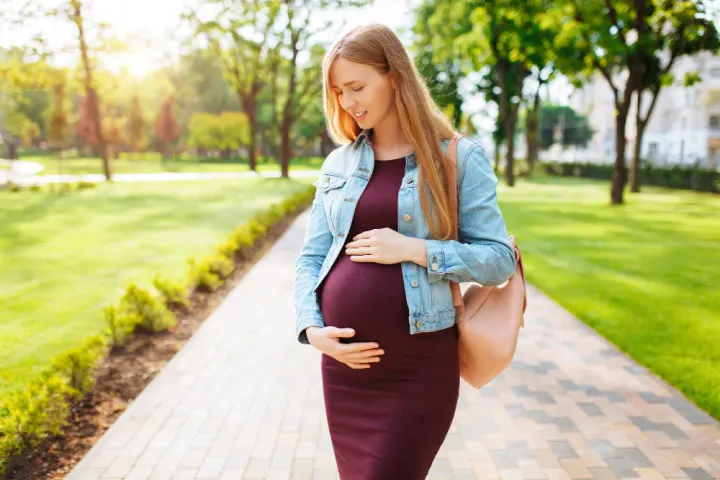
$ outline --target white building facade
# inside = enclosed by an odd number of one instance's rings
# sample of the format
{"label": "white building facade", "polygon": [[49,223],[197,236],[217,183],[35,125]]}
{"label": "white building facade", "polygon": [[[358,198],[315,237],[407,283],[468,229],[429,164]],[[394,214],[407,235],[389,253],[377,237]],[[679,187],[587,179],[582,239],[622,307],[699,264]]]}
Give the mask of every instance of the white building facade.
{"label": "white building facade", "polygon": [[[640,156],[656,165],[692,165],[696,163],[707,168],[720,168],[720,57],[706,51],[692,57],[682,57],[677,59],[672,70],[676,84],[662,88],[644,135]],[[614,102],[611,89],[603,76],[597,74],[592,81],[588,82],[571,96],[571,106],[578,111],[587,115],[594,134],[588,148],[606,160],[614,158],[615,134]],[[628,142],[625,159],[631,159],[636,135],[635,120],[636,105],[633,100],[625,131]],[[702,80],[689,88],[681,85],[685,75],[696,72]],[[647,111],[651,101],[650,95],[643,98],[643,112]]]}

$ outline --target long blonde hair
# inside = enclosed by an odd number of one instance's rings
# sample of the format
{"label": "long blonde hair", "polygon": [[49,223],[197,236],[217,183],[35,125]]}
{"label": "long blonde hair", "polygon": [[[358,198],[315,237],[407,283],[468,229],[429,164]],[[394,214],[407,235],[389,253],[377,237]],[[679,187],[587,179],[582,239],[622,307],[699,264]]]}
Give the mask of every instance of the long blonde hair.
{"label": "long blonde hair", "polygon": [[447,194],[448,170],[440,142],[444,138],[451,138],[454,132],[452,125],[437,106],[400,40],[390,28],[381,24],[371,24],[355,28],[333,44],[326,54],[323,63],[323,97],[325,114],[330,135],[337,143],[344,144],[354,142],[362,131],[352,116],[341,107],[337,94],[331,86],[329,70],[336,58],[341,57],[349,61],[374,67],[381,73],[391,75],[395,82],[395,103],[403,132],[413,147],[419,171],[418,175],[421,207],[429,224],[432,238],[444,240],[452,238],[456,230],[454,226],[456,214],[451,214]]}

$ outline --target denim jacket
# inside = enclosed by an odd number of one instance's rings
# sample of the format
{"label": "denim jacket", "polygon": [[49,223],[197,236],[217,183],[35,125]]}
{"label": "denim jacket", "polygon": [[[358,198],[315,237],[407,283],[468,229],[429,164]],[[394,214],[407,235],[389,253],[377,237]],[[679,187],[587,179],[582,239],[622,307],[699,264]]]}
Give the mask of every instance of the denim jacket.
{"label": "denim jacket", "polygon": [[[456,320],[449,281],[462,282],[476,282],[483,285],[503,284],[515,272],[515,256],[509,240],[505,223],[496,200],[497,179],[483,150],[475,141],[462,137],[457,144],[457,173],[460,227],[457,240],[440,241],[431,238],[429,225],[420,206],[417,165],[414,152],[406,157],[405,175],[398,195],[398,232],[406,236],[425,239],[427,268],[412,262],[401,262],[406,299],[410,315],[407,320],[410,334],[435,331],[453,326]],[[300,343],[309,344],[305,331],[310,326],[324,327],[324,322],[317,296],[317,289],[340,254],[344,254],[344,244],[352,222],[355,208],[373,173],[374,155],[367,131],[361,133],[354,143],[340,147],[328,155],[321,168],[320,177],[314,184],[317,188],[309,214],[308,224],[301,252],[296,262],[296,272],[293,297],[296,316],[296,335]],[[441,143],[444,153],[450,141],[444,139]]]}

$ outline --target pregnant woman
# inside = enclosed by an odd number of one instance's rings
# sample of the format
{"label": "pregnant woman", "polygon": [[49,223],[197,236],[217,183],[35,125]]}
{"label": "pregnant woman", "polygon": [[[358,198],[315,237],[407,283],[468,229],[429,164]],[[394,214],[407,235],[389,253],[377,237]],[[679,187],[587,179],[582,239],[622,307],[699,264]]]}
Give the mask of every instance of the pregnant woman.
{"label": "pregnant woman", "polygon": [[[451,426],[459,394],[459,375],[456,319],[449,282],[473,281],[486,285],[502,284],[515,272],[515,257],[496,198],[496,177],[482,148],[465,137],[457,143],[457,174],[452,178],[444,153],[454,130],[437,108],[398,37],[386,25],[359,26],[332,45],[323,62],[324,103],[329,132],[342,146],[330,154],[323,164],[297,268],[294,292],[297,340],[322,352],[321,363],[325,409],[336,460],[342,480],[424,480]],[[457,181],[459,205],[457,215],[449,211],[447,184]],[[452,240],[454,225],[459,218],[458,240]]]}

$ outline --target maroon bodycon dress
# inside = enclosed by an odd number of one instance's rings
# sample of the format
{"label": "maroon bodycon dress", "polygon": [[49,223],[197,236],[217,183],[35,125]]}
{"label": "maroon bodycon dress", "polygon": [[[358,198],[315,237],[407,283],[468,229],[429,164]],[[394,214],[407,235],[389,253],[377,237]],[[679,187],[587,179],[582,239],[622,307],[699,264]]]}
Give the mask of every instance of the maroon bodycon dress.
{"label": "maroon bodycon dress", "polygon": [[[321,363],[325,406],[331,439],[341,480],[424,480],[448,432],[456,409],[459,392],[459,375],[456,327],[411,335],[409,331],[409,311],[406,300],[401,264],[354,263],[343,249],[318,291],[321,309],[326,325],[355,328],[355,336],[342,342],[377,342],[385,352],[379,363],[371,363],[371,368],[355,370],[323,353]],[[405,158],[387,161],[376,161],[370,181],[358,202],[346,243],[359,233],[373,229],[387,228],[398,229],[398,195],[405,171]]]}

